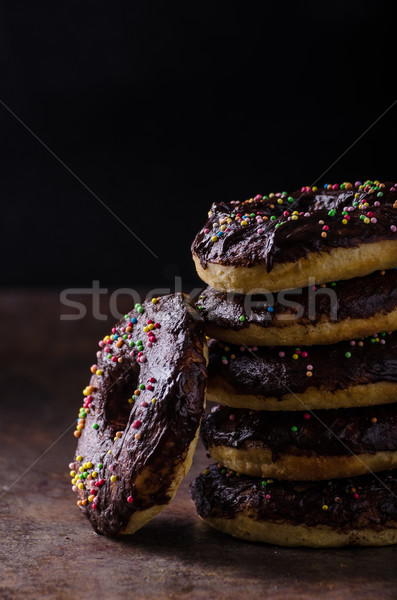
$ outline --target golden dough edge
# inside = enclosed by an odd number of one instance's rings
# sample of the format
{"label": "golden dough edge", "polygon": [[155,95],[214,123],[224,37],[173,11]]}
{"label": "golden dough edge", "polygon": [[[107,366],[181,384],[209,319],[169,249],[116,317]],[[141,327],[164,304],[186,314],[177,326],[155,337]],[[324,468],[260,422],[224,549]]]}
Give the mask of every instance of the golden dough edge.
{"label": "golden dough edge", "polygon": [[284,521],[274,522],[261,520],[256,517],[255,513],[249,514],[243,512],[230,519],[210,517],[199,517],[210,526],[234,537],[249,541],[265,543],[282,546],[303,546],[316,548],[339,547],[351,545],[364,546],[385,546],[397,543],[397,522],[388,522],[379,532],[369,527],[345,531],[323,525],[312,526],[293,524]]}
{"label": "golden dough edge", "polygon": [[208,336],[227,343],[239,345],[243,344],[263,346],[324,345],[337,343],[341,341],[366,337],[376,332],[391,331],[397,330],[397,307],[386,314],[378,313],[366,319],[355,319],[349,318],[339,322],[334,322],[326,320],[311,324],[303,324],[297,321],[282,321],[278,324],[270,327],[262,327],[256,324],[252,324],[239,330],[216,327],[207,321],[206,326],[206,332]]}
{"label": "golden dough edge", "polygon": [[307,257],[300,258],[296,262],[276,263],[269,274],[265,264],[257,264],[251,267],[234,267],[208,262],[206,268],[203,268],[197,255],[193,253],[193,257],[198,275],[206,283],[218,291],[250,294],[254,288],[257,294],[259,288],[272,292],[309,286],[307,282],[319,284],[354,278],[367,275],[377,270],[397,268],[397,240],[383,240],[378,242],[365,243],[351,248],[333,248],[328,252],[309,253]]}
{"label": "golden dough edge", "polygon": [[297,481],[318,481],[332,479],[340,479],[397,468],[397,451],[379,451],[374,454],[364,453],[358,455],[330,456],[321,456],[312,451],[311,456],[297,456],[290,453],[281,453],[274,462],[270,449],[251,446],[247,448],[233,448],[225,446],[209,446],[207,450],[215,461],[234,471],[248,476]]}
{"label": "golden dough edge", "polygon": [[335,392],[320,390],[314,387],[308,387],[304,393],[287,393],[283,395],[281,401],[274,397],[267,397],[263,395],[240,394],[236,392],[230,383],[219,375],[209,379],[206,395],[207,400],[215,403],[237,408],[256,410],[281,411],[294,411],[373,406],[392,403],[397,401],[397,383],[387,382],[380,382],[362,385],[352,386],[344,390],[336,390]]}
{"label": "golden dough edge", "polygon": [[[169,501],[163,505],[156,505],[144,510],[135,512],[131,517],[128,523],[119,533],[121,535],[130,535],[134,533],[145,525],[168,506],[172,501],[183,479],[185,478],[191,467],[194,453],[197,445],[200,427],[199,427],[189,447],[185,458],[175,469],[171,485],[165,493],[169,495]],[[141,476],[144,480],[151,467],[150,467],[143,470]]]}

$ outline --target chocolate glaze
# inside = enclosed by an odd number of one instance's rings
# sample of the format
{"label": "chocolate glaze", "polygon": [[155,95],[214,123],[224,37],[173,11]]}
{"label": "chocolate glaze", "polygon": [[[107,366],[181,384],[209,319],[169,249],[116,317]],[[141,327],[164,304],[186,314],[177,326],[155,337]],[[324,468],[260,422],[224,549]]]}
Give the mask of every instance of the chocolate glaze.
{"label": "chocolate glaze", "polygon": [[[289,203],[285,197],[281,206],[277,202],[278,198],[250,200],[243,202],[214,203],[211,208],[207,222],[195,237],[192,246],[192,252],[198,257],[203,268],[210,262],[235,267],[251,267],[257,264],[264,264],[270,273],[275,263],[294,262],[312,252],[330,252],[332,248],[342,247],[347,248],[389,239],[397,241],[397,233],[390,230],[391,225],[397,225],[397,208],[392,208],[397,196],[394,185],[387,182],[381,192],[384,196],[378,197],[376,192],[353,190],[321,190],[314,192],[305,192],[297,191],[292,194],[293,202]],[[347,216],[351,218],[346,225],[342,224],[344,208],[353,207],[353,202],[360,202]],[[369,213],[376,219],[376,223],[366,224],[359,216]],[[255,215],[244,220],[248,223],[244,227],[236,219],[237,215]],[[225,231],[221,232],[219,220],[232,218]],[[258,224],[256,220],[258,212],[269,219]],[[296,220],[290,220],[293,210],[303,214]],[[324,225],[329,227],[326,238],[321,237]],[[217,243],[212,242],[211,238],[220,233]],[[328,216],[331,209],[337,210],[335,216]],[[358,207],[368,201],[369,207],[361,208]],[[290,214],[289,218],[282,214],[287,210]],[[379,202],[380,206],[374,206],[374,202]],[[358,198],[353,197],[358,192]],[[271,215],[277,218],[271,220]]]}
{"label": "chocolate glaze", "polygon": [[[397,308],[397,268],[386,271],[379,271],[367,276],[315,287],[260,295],[247,296],[239,294],[220,292],[210,287],[206,288],[197,301],[197,305],[208,326],[223,329],[242,330],[252,325],[268,328],[287,325],[297,323],[304,325],[317,323],[321,320],[340,322],[346,319],[365,319],[380,314],[387,314]],[[239,320],[242,315],[246,318],[243,322]],[[292,306],[286,305],[286,302],[296,304]],[[268,307],[274,309],[269,312]]]}
{"label": "chocolate glaze", "polygon": [[[220,377],[234,388],[235,393],[273,397],[281,400],[284,395],[291,393],[303,393],[310,387],[332,392],[347,389],[352,386],[383,382],[397,382],[397,332],[390,334],[379,334],[378,338],[372,337],[357,341],[347,341],[332,345],[299,347],[259,347],[254,349],[229,345],[211,340],[209,347],[209,378]],[[306,375],[312,365],[311,376]]]}
{"label": "chocolate glaze", "polygon": [[[223,446],[235,448],[245,448],[255,447],[271,450],[274,462],[282,454],[292,454],[296,456],[309,456],[313,454],[320,456],[347,456],[397,450],[397,408],[395,404],[381,406],[323,410],[309,412],[286,412],[252,411],[244,409],[235,409],[228,407],[217,407],[203,419],[201,434],[205,447],[209,449],[214,446]],[[375,418],[376,422],[371,421]]]}
{"label": "chocolate glaze", "polygon": [[368,475],[340,480],[302,484],[301,482],[273,481],[264,486],[261,479],[238,475],[212,464],[208,469],[208,475],[201,474],[191,485],[191,494],[199,515],[203,518],[232,519],[240,513],[248,511],[250,517],[259,521],[286,522],[292,525],[305,525],[313,527],[318,525],[329,526],[340,531],[369,528],[377,532],[387,527],[396,528],[397,514],[397,472],[393,470],[377,474],[376,478],[372,475]]}
{"label": "chocolate glaze", "polygon": [[[96,362],[103,375],[92,377],[92,404],[79,440],[76,455],[82,455],[82,460],[76,463],[76,470],[87,461],[94,465],[88,472],[97,471],[96,482],[103,478],[104,484],[96,489],[98,498],[96,510],[90,502],[82,509],[96,531],[111,536],[117,536],[135,512],[166,503],[170,500],[167,492],[173,478],[173,468],[183,460],[199,426],[203,411],[206,370],[203,348],[204,339],[202,318],[181,293],[161,297],[155,305],[150,300],[143,304],[144,313],[133,310],[116,324],[113,333],[120,336],[127,335],[124,329],[134,317],[138,321],[132,325],[131,337],[118,348],[116,339],[107,341],[110,351],[101,350]],[[140,384],[147,385],[152,376],[155,380],[152,390],[142,390],[131,407],[128,401]],[[148,333],[142,330],[149,319],[161,326],[153,329],[156,339],[148,346]],[[154,470],[145,483],[135,483],[143,470],[150,468]],[[142,340],[145,362],[139,362],[137,340]],[[79,492],[80,500],[87,499],[91,484],[86,480],[86,489]],[[108,354],[122,359],[122,363],[110,361]],[[118,431],[122,431],[122,438],[114,440]],[[111,475],[118,476],[115,484],[110,481]],[[128,503],[127,497],[132,497],[134,502]],[[134,429],[137,420],[141,424]],[[128,344],[135,340],[134,347]],[[134,438],[138,432],[140,439]],[[98,469],[98,463],[104,466]],[[154,405],[151,398],[156,398]]]}

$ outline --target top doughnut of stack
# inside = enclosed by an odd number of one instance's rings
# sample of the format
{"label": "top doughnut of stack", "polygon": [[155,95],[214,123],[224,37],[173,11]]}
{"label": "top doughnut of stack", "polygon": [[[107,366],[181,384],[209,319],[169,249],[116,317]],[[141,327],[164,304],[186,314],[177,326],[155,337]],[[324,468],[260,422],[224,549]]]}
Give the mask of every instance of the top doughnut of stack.
{"label": "top doughnut of stack", "polygon": [[286,192],[272,193],[267,196],[258,195],[248,200],[214,203],[210,210],[207,222],[197,235],[192,245],[192,251],[197,271],[201,279],[218,291],[252,294],[261,290],[276,291],[307,286],[309,281],[318,284],[367,275],[375,271],[397,267],[397,184],[368,181],[327,185],[322,188],[304,187],[290,195]]}

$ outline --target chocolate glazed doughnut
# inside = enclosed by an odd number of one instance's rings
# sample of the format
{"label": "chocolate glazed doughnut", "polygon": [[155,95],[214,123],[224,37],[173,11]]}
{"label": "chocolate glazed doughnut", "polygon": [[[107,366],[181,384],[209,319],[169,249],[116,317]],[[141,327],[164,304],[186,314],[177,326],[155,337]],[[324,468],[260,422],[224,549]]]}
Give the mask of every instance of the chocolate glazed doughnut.
{"label": "chocolate glazed doughnut", "polygon": [[215,408],[202,422],[201,435],[205,446],[213,459],[233,470],[250,476],[305,481],[350,477],[397,467],[397,414],[394,405],[308,412],[285,412],[251,411],[226,407]]}
{"label": "chocolate glazed doughnut", "polygon": [[84,390],[85,400],[80,412],[75,436],[79,438],[75,460],[70,464],[73,488],[78,494],[78,504],[97,532],[112,536],[134,533],[170,502],[180,482],[190,468],[203,412],[206,377],[205,341],[202,320],[195,309],[182,294],[173,294],[139,304],[113,327],[111,334],[99,342],[101,349],[97,354],[97,363],[90,368],[93,373],[89,386]]}
{"label": "chocolate glazed doughnut", "polygon": [[243,202],[237,201],[216,203],[211,207],[208,220],[203,229],[197,234],[191,247],[197,271],[202,280],[217,290],[253,294],[261,290],[276,291],[307,286],[310,277],[316,284],[364,276],[377,270],[397,267],[397,197],[396,184],[367,181],[337,185],[328,185],[323,189],[306,187],[290,195],[285,192],[252,198]]}
{"label": "chocolate glazed doughnut", "polygon": [[207,400],[233,407],[275,411],[285,410],[296,411],[307,409],[326,409],[385,404],[395,402],[397,397],[397,332],[390,334],[383,333],[360,340],[353,340],[329,346],[293,347],[248,347],[229,346],[211,339],[209,346],[209,379],[207,393]]}
{"label": "chocolate glazed doughnut", "polygon": [[342,340],[348,340],[367,336],[378,331],[393,331],[397,329],[397,269],[381,271],[363,277],[295,290],[285,291],[276,294],[247,296],[217,291],[210,287],[206,288],[197,301],[197,305],[205,321],[206,332],[208,336],[233,344],[264,345],[290,345],[333,344]]}
{"label": "chocolate glazed doughnut", "polygon": [[240,475],[220,466],[212,465],[192,483],[191,492],[199,516],[211,526],[236,537],[249,540],[287,546],[334,547],[350,545],[379,546],[397,543],[397,480],[396,471],[387,471],[376,476],[368,475],[349,479],[310,483],[263,480]]}

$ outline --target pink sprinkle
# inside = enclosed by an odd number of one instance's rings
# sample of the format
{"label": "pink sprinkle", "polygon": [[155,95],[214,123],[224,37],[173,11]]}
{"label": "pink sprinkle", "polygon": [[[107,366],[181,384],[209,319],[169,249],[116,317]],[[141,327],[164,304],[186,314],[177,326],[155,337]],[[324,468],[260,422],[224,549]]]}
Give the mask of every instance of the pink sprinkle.
{"label": "pink sprinkle", "polygon": [[373,218],[373,213],[374,212],[370,211],[367,213],[367,217],[371,218],[372,216]]}
{"label": "pink sprinkle", "polygon": [[311,365],[307,365],[307,370],[309,371],[313,370],[313,366],[310,364]]}
{"label": "pink sprinkle", "polygon": [[98,345],[102,348],[104,347],[105,343],[103,340],[100,340],[98,343]]}
{"label": "pink sprinkle", "polygon": [[69,463],[69,469],[71,469],[71,470],[76,468],[76,464],[74,463]]}
{"label": "pink sprinkle", "polygon": [[391,225],[393,226],[390,226],[390,229],[393,233],[397,231],[397,227],[395,225]]}
{"label": "pink sprinkle", "polygon": [[141,425],[141,421],[137,420],[133,423],[132,427],[136,429],[140,427]]}
{"label": "pink sprinkle", "polygon": [[146,356],[142,356],[138,358],[138,362],[143,363],[147,362],[146,361]]}
{"label": "pink sprinkle", "polygon": [[101,351],[98,351],[96,354],[97,358],[100,358],[102,354]]}
{"label": "pink sprinkle", "polygon": [[116,329],[114,326],[112,329],[112,333],[115,334],[116,333]]}
{"label": "pink sprinkle", "polygon": [[350,341],[350,346],[353,346],[353,348],[356,344],[357,343],[353,340]]}
{"label": "pink sprinkle", "polygon": [[245,347],[244,346],[240,346],[240,350],[241,352],[245,352]]}
{"label": "pink sprinkle", "polygon": [[131,350],[129,354],[132,358],[135,354],[133,349],[132,352]]}
{"label": "pink sprinkle", "polygon": [[147,343],[147,347],[151,347],[152,346],[152,342],[148,341]]}
{"label": "pink sprinkle", "polygon": [[75,492],[79,491],[78,490],[77,486],[75,485],[72,486],[72,491]]}
{"label": "pink sprinkle", "polygon": [[396,191],[394,186],[390,188],[391,193],[392,192]]}
{"label": "pink sprinkle", "polygon": [[157,380],[153,377],[150,377],[149,382],[151,383],[155,383],[156,381]]}
{"label": "pink sprinkle", "polygon": [[308,353],[305,351],[302,352],[302,357],[305,358],[308,356]]}
{"label": "pink sprinkle", "polygon": [[96,503],[93,503],[92,505],[92,509],[95,510],[97,509],[97,507]]}
{"label": "pink sprinkle", "polygon": [[265,498],[269,500],[270,498],[271,500],[271,495],[270,494],[266,494]]}
{"label": "pink sprinkle", "polygon": [[152,391],[154,390],[154,387],[152,385],[148,384],[146,387],[147,390]]}
{"label": "pink sprinkle", "polygon": [[131,496],[130,496],[127,498],[127,502],[130,503],[134,502],[133,501],[133,497]]}
{"label": "pink sprinkle", "polygon": [[373,223],[373,224],[377,223],[377,219],[374,217],[371,218],[371,223]]}
{"label": "pink sprinkle", "polygon": [[304,416],[305,419],[308,420],[310,419],[310,415],[309,413],[305,413]]}
{"label": "pink sprinkle", "polygon": [[209,229],[207,228],[205,228],[204,231],[205,234],[208,234],[209,233]]}
{"label": "pink sprinkle", "polygon": [[122,333],[125,331],[125,327],[121,327],[120,330]]}
{"label": "pink sprinkle", "polygon": [[384,339],[381,339],[380,342],[380,344],[384,345],[386,342]]}
{"label": "pink sprinkle", "polygon": [[306,191],[306,186],[303,186],[301,189],[301,193],[307,192]]}
{"label": "pink sprinkle", "polygon": [[128,335],[128,339],[131,339],[132,335],[131,333],[129,334]]}
{"label": "pink sprinkle", "polygon": [[105,483],[104,479],[100,479],[98,482],[99,486],[105,485],[103,484]]}
{"label": "pink sprinkle", "polygon": [[114,465],[110,465],[109,468],[110,471],[113,471],[114,469]]}
{"label": "pink sprinkle", "polygon": [[280,358],[284,358],[285,356],[285,352],[281,351],[280,353],[279,351],[279,356]]}
{"label": "pink sprinkle", "polygon": [[234,421],[235,420],[235,416],[234,414],[230,414],[229,417],[230,421]]}
{"label": "pink sprinkle", "polygon": [[362,184],[361,183],[360,181],[356,181],[354,185],[356,186],[354,187],[358,187]]}
{"label": "pink sprinkle", "polygon": [[110,348],[107,344],[104,348],[104,351],[108,353],[110,352]]}
{"label": "pink sprinkle", "polygon": [[111,361],[113,362],[117,362],[117,357],[116,356],[112,356]]}
{"label": "pink sprinkle", "polygon": [[339,185],[337,184],[333,184],[332,186],[332,190],[337,190],[339,189]]}
{"label": "pink sprinkle", "polygon": [[325,231],[328,231],[329,230],[329,226],[328,225],[324,225],[322,229]]}
{"label": "pink sprinkle", "polygon": [[310,217],[310,213],[309,212],[305,212],[307,213],[304,213],[305,218],[306,217]]}
{"label": "pink sprinkle", "polygon": [[255,352],[258,351],[258,347],[257,346],[253,346],[252,350]]}
{"label": "pink sprinkle", "polygon": [[145,408],[149,405],[145,402],[147,401],[143,401],[141,404],[142,405],[140,406]]}
{"label": "pink sprinkle", "polygon": [[261,228],[260,227],[257,231],[258,234],[262,234],[263,233],[263,229]]}
{"label": "pink sprinkle", "polygon": [[262,199],[262,196],[259,194],[254,197],[254,201],[257,201]]}
{"label": "pink sprinkle", "polygon": [[375,201],[374,204],[375,207],[379,207],[380,206],[380,202],[379,201]]}
{"label": "pink sprinkle", "polygon": [[354,492],[354,498],[356,498],[356,500],[359,496],[360,495],[356,492],[355,494]]}

